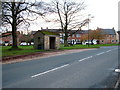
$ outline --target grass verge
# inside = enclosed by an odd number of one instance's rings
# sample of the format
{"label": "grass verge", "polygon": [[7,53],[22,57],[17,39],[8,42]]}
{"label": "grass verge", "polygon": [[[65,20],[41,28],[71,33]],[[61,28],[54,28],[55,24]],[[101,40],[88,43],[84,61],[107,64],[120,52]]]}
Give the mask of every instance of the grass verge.
{"label": "grass verge", "polygon": [[98,48],[104,46],[118,46],[118,44],[98,44],[96,45],[88,45],[90,46],[86,45],[75,45],[67,47],[63,47],[65,46],[63,45],[62,44],[60,49],[62,50],[75,49],[79,49],[92,48]]}
{"label": "grass verge", "polygon": [[18,47],[22,49],[20,50],[8,50],[12,47],[10,46],[5,46],[1,47],[2,49],[2,57],[10,56],[23,55],[37,52],[42,52],[46,50],[41,50],[33,49],[33,46],[20,46]]}
{"label": "grass verge", "polygon": [[[2,47],[1,45],[0,50],[2,48],[1,52],[2,50],[2,54],[0,54],[0,57],[13,56],[19,55],[23,55],[37,52],[42,52],[47,50],[41,50],[33,49],[33,46],[20,46],[18,47],[22,50],[8,50],[12,47],[10,46],[4,46]],[[89,45],[89,48],[88,45],[75,45],[67,47],[64,47],[64,45],[60,45],[60,50],[64,50],[75,49],[80,49],[93,48],[98,48],[102,46],[116,46],[119,44],[100,44],[96,45]]]}

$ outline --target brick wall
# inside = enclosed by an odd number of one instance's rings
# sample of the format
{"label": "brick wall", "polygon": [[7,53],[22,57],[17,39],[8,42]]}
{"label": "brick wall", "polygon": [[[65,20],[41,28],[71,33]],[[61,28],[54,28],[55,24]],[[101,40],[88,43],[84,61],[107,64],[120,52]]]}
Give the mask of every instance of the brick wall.
{"label": "brick wall", "polygon": [[117,41],[116,36],[117,35],[106,35],[104,39],[100,40],[100,44],[116,44],[117,43],[116,39]]}

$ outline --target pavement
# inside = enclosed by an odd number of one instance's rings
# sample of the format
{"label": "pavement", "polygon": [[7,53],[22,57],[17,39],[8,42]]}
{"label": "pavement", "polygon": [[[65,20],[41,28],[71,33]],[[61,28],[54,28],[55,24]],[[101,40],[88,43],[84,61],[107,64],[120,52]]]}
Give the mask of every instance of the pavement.
{"label": "pavement", "polygon": [[115,68],[119,67],[118,66],[118,48],[117,46],[114,46],[110,47],[103,47],[96,49],[81,51],[64,54],[60,54],[60,55],[42,58],[37,59],[29,60],[22,62],[7,64],[3,64],[2,66],[3,84],[3,88],[114,88],[115,85],[118,78],[118,74],[114,72]]}

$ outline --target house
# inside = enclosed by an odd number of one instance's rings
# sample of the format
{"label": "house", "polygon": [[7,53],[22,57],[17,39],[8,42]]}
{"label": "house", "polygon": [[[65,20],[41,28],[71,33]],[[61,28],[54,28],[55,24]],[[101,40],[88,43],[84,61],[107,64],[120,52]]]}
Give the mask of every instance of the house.
{"label": "house", "polygon": [[[3,33],[1,34],[0,39],[0,43],[2,46],[2,44],[6,46],[8,45],[12,45],[12,32],[10,30],[9,32]],[[17,41],[19,46],[20,40],[18,39],[22,38],[22,34],[18,31],[17,32]]]}
{"label": "house", "polygon": [[[68,43],[77,44],[82,44],[82,42],[81,42],[84,35],[88,35],[88,30],[73,30],[72,32],[72,30],[69,32],[70,36],[68,38]],[[76,32],[75,34],[71,34],[75,32]]]}
{"label": "house", "polygon": [[101,29],[103,33],[104,31],[105,37],[105,38],[101,40],[100,39],[100,44],[114,44],[118,43],[118,41],[117,37],[118,37],[114,28],[110,29]]}
{"label": "house", "polygon": [[34,36],[34,48],[37,49],[43,49],[47,50],[52,49],[59,49],[60,47],[60,38],[58,33],[48,31],[38,30],[39,31],[35,32],[33,36]]}
{"label": "house", "polygon": [[[69,30],[68,33],[69,37],[68,38],[68,43],[77,44],[82,44],[82,40],[85,35],[88,36],[88,30]],[[102,44],[115,44],[119,42],[118,39],[118,34],[117,36],[116,32],[114,28],[110,29],[101,29],[101,28],[99,29],[103,31],[101,32],[104,32],[105,36],[105,38],[101,40],[99,40],[99,43]],[[46,28],[48,29],[41,29],[44,31],[48,31],[52,32],[59,33],[60,37],[60,42],[63,43],[64,43],[63,37],[66,35],[61,31],[63,30],[59,29],[50,29]],[[30,33],[34,33],[37,31],[33,31]],[[75,34],[72,34],[73,33]]]}

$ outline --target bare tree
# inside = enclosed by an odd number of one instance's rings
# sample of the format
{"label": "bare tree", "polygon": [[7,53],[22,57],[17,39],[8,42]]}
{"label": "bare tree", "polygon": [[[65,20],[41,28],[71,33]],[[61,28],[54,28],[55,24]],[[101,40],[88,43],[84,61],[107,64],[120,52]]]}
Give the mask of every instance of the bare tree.
{"label": "bare tree", "polygon": [[[80,2],[78,3],[74,1],[68,0],[54,0],[51,5],[49,9],[50,12],[54,14],[56,14],[59,16],[54,18],[56,19],[52,20],[53,21],[54,21],[58,23],[59,22],[63,33],[65,34],[64,39],[64,46],[68,46],[68,42],[67,41],[69,36],[71,36],[71,35],[76,33],[78,31],[82,29],[80,28],[84,26],[91,20],[85,19],[83,19],[84,15],[83,17],[81,11],[84,10],[86,6],[85,7],[84,2]],[[69,33],[69,32],[74,29],[77,29],[77,31],[70,34]]]}
{"label": "bare tree", "polygon": [[89,35],[88,33],[83,35],[82,34],[81,41],[90,40],[91,40],[92,44],[93,42],[93,40],[96,39],[97,41],[101,40],[105,38],[105,34],[101,29],[97,28],[96,30],[89,30]]}
{"label": "bare tree", "polygon": [[105,34],[101,29],[98,29],[94,30],[90,30],[89,34],[89,38],[93,44],[93,40],[95,39],[99,41],[100,40],[105,38]]}
{"label": "bare tree", "polygon": [[44,13],[42,9],[41,11],[41,13],[39,9],[38,11],[38,6],[40,10],[42,8],[42,2],[35,2],[37,1],[33,2],[25,2],[25,0],[19,0],[19,2],[16,2],[16,0],[11,0],[8,2],[9,1],[3,2],[2,3],[2,24],[6,25],[10,25],[12,29],[12,33],[13,43],[12,48],[16,49],[17,47],[18,49],[17,42],[17,35],[16,33],[18,28],[22,25],[28,26],[29,28],[30,23],[27,21],[31,21],[30,17],[29,19],[28,16],[33,14],[34,13],[38,14],[42,16]]}
{"label": "bare tree", "polygon": [[88,40],[88,34],[84,34],[82,35],[80,40],[82,41],[80,42],[86,42],[84,41]]}

